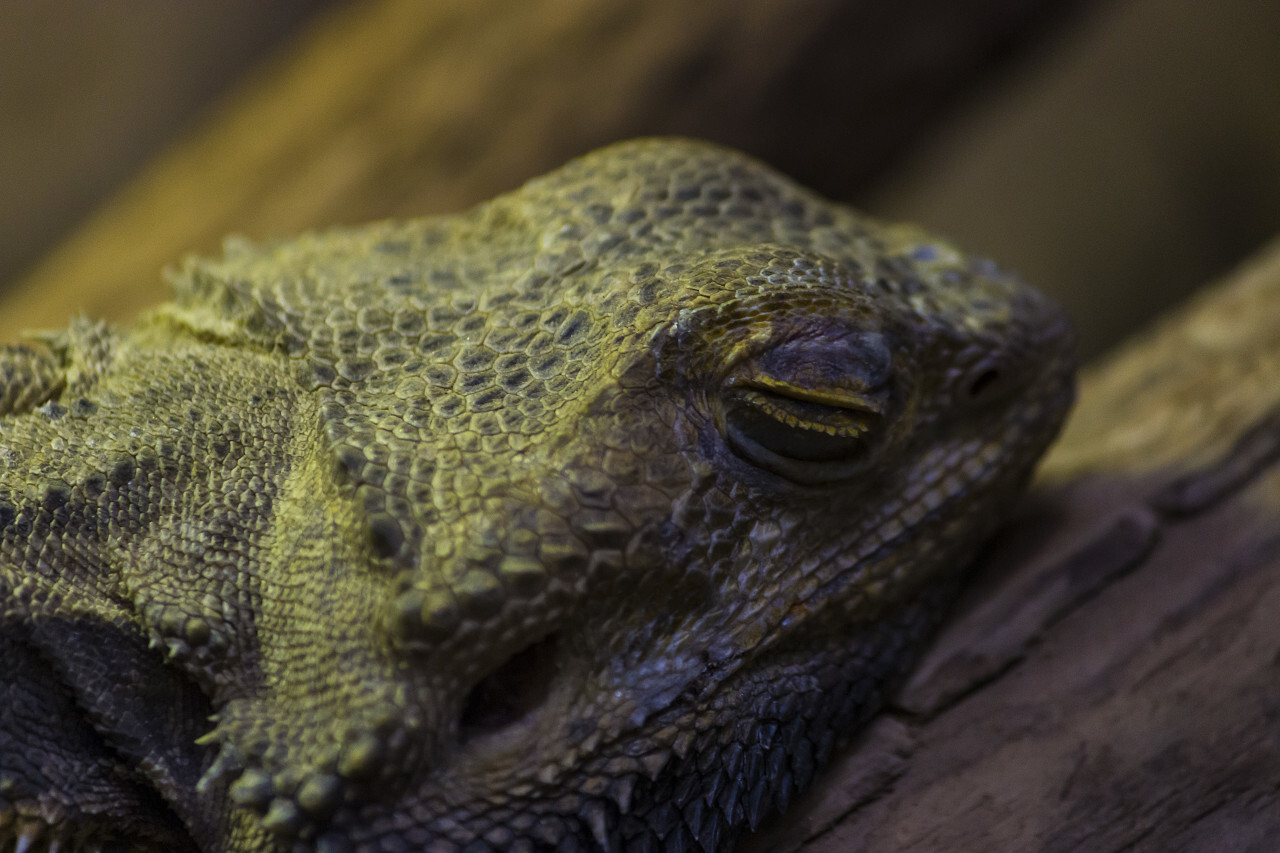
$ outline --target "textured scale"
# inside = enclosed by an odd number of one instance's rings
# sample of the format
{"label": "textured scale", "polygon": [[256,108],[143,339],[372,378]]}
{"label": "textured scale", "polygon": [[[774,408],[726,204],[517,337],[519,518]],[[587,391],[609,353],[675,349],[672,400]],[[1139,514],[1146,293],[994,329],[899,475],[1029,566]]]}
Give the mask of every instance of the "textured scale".
{"label": "textured scale", "polygon": [[928,635],[965,562],[1019,494],[1071,401],[1070,337],[1060,310],[1001,271],[909,226],[886,226],[818,198],[744,155],[689,140],[644,140],[604,149],[459,216],[328,231],[259,247],[231,240],[222,260],[190,260],[174,278],[176,298],[123,331],[85,321],[0,355],[0,850],[300,851],[721,850],[788,802],[873,711]]}

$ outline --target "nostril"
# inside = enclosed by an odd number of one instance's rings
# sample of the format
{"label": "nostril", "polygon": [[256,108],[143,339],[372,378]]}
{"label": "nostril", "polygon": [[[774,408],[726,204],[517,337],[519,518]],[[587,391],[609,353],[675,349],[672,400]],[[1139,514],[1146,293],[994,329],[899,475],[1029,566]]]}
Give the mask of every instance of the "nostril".
{"label": "nostril", "polygon": [[968,389],[969,397],[974,400],[979,400],[999,384],[1000,374],[995,368],[989,367],[978,372],[971,381]]}
{"label": "nostril", "polygon": [[477,683],[464,700],[460,720],[460,734],[464,741],[501,730],[515,723],[542,705],[549,693],[551,684],[558,669],[556,659],[557,636],[552,634],[530,645],[513,655]]}

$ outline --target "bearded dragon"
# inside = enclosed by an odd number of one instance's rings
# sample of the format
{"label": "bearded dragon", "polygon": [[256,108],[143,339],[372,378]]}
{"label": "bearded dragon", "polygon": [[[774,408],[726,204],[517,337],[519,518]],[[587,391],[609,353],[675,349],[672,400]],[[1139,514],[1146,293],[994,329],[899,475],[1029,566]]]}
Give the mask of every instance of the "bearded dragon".
{"label": "bearded dragon", "polygon": [[1004,271],[912,226],[884,224],[808,192],[748,156],[698,141],[653,138],[607,147],[460,215],[325,231],[261,245],[231,239],[221,259],[190,259],[172,276],[176,298],[123,329],[85,320],[0,351],[0,851],[721,851],[789,801],[883,701],[937,621],[966,562],[1018,499],[1072,401],[1071,332],[1060,308]]}

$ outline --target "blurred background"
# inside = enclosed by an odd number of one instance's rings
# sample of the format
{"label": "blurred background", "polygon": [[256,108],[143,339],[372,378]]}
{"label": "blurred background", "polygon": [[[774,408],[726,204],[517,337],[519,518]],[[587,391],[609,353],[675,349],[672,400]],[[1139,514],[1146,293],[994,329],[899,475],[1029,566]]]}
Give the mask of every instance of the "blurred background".
{"label": "blurred background", "polygon": [[918,221],[1004,263],[1066,303],[1080,325],[1085,354],[1097,354],[1164,307],[1232,267],[1280,231],[1280,4],[1272,0],[1058,0],[807,0],[656,0],[602,3],[597,0],[346,0],[120,0],[8,0],[0,11],[0,339],[11,340],[24,328],[59,326],[75,311],[123,320],[166,295],[160,271],[189,251],[214,252],[228,231],[260,239],[329,224],[459,210],[608,141],[656,132],[701,136],[750,151],[822,192],[884,217]]}

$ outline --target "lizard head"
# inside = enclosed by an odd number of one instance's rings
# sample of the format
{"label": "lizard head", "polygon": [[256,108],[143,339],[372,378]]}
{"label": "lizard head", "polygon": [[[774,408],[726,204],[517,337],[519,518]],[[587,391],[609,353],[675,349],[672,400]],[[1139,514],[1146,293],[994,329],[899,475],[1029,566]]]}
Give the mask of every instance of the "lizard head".
{"label": "lizard head", "polygon": [[[911,227],[883,225],[806,192],[750,158],[700,143],[651,139],[603,150],[461,217],[335,232],[193,265],[174,319],[202,333],[287,354],[314,406],[315,425],[279,501],[287,506],[262,573],[298,596],[265,596],[256,626],[260,674],[218,695],[220,758],[204,787],[231,782],[231,798],[279,836],[327,850],[426,840],[529,850],[577,841],[611,850],[695,840],[712,851],[786,800],[876,706],[932,623],[957,573],[1021,491],[1072,400],[1071,334],[1058,307],[998,269]],[[219,304],[217,327],[196,305]]]}

